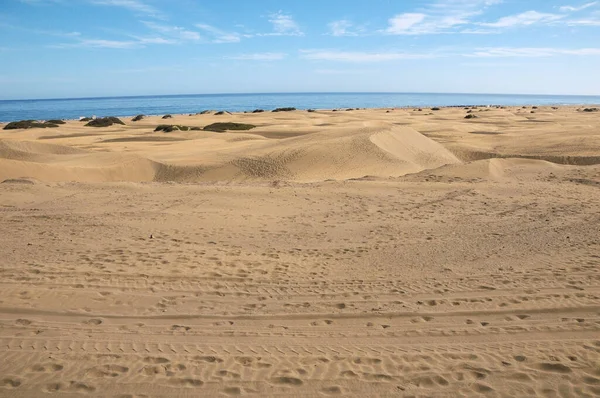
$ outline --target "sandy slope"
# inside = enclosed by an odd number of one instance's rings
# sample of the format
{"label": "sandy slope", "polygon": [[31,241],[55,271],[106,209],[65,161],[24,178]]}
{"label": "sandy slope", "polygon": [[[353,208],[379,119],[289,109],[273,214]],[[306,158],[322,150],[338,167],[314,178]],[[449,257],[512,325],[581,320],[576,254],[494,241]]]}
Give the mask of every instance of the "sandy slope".
{"label": "sandy slope", "polygon": [[[568,108],[539,110],[534,114],[516,108],[478,112],[482,117],[466,122],[463,109],[446,109],[432,115],[412,110],[233,115],[229,119],[256,122],[258,135],[208,132],[151,133],[153,118],[115,128],[88,131],[75,121],[60,129],[0,132],[0,181],[0,244],[0,396],[337,396],[599,396],[600,387],[600,163],[599,117]],[[174,123],[202,125],[218,116],[177,116]]]}

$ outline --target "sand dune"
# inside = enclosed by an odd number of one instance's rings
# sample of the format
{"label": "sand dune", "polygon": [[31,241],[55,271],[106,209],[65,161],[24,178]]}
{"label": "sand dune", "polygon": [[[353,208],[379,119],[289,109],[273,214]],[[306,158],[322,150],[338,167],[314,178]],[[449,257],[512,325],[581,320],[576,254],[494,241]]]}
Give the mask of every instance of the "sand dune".
{"label": "sand dune", "polygon": [[[441,145],[410,128],[385,125],[374,127],[349,127],[284,139],[239,139],[244,137],[237,134],[206,134],[203,138],[189,139],[167,136],[143,136],[103,139],[101,143],[143,144],[148,143],[175,143],[161,154],[161,147],[154,152],[147,148],[144,153],[155,160],[115,151],[107,152],[79,149],[67,145],[49,144],[32,141],[0,141],[1,179],[14,178],[26,176],[47,181],[173,181],[178,182],[272,180],[291,180],[304,182],[354,178],[370,175],[382,177],[391,177],[460,162],[456,157]],[[213,158],[203,162],[202,153],[195,153],[194,145],[201,146],[213,140]],[[177,153],[177,159],[172,156],[173,152]],[[204,146],[201,151],[208,151]]]}
{"label": "sand dune", "polygon": [[[109,129],[87,130],[74,120],[54,130],[0,131],[0,396],[23,397],[70,396],[106,397],[175,396],[393,396],[592,397],[600,395],[600,163],[600,120],[570,108],[538,110],[534,115],[512,108],[476,111],[481,117],[466,121],[462,108],[435,112],[407,110],[230,115],[228,119],[256,124],[253,134],[196,132],[152,133],[159,116]],[[217,115],[179,116],[172,123],[201,126],[219,119]],[[567,159],[592,159],[587,162],[557,161]]]}

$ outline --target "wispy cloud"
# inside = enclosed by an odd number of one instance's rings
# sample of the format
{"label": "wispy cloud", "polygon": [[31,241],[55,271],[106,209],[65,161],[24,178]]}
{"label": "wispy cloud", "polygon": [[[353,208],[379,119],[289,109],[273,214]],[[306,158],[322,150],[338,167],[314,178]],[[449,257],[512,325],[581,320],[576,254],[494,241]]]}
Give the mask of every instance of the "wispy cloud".
{"label": "wispy cloud", "polygon": [[569,26],[586,26],[591,27],[600,26],[600,17],[597,18],[579,19],[565,21],[565,24]]}
{"label": "wispy cloud", "polygon": [[489,23],[480,23],[481,26],[496,28],[508,28],[522,26],[527,26],[537,24],[545,24],[557,21],[565,17],[565,15],[546,13],[542,13],[535,11],[528,11],[515,15],[503,17],[495,22]]}
{"label": "wispy cloud", "polygon": [[546,48],[530,47],[522,48],[500,47],[495,47],[493,48],[481,48],[472,53],[462,54],[467,57],[491,58],[504,57],[523,57],[534,58],[558,56],[562,55],[581,56],[600,56],[600,48],[585,48],[575,49],[553,48]]}
{"label": "wispy cloud", "polygon": [[355,25],[350,21],[346,20],[338,20],[332,22],[327,25],[330,31],[330,35],[338,37],[349,36],[358,36],[364,32],[364,27],[359,27]]}
{"label": "wispy cloud", "polygon": [[196,41],[202,38],[198,32],[186,29],[182,27],[176,26],[171,26],[162,24],[158,24],[150,21],[140,21],[149,28],[170,38],[182,41]]}
{"label": "wispy cloud", "polygon": [[569,5],[559,7],[560,12],[577,12],[594,6],[594,5],[598,4],[598,0],[593,2],[587,3],[579,6],[575,6]]}
{"label": "wispy cloud", "polygon": [[241,39],[244,35],[234,32],[227,32],[210,25],[206,24],[196,24],[195,26],[200,29],[212,36],[212,42],[217,43],[236,43],[241,41]]}
{"label": "wispy cloud", "polygon": [[242,54],[224,57],[225,59],[238,60],[261,61],[271,61],[282,60],[288,55],[284,53],[264,52],[266,53],[258,53]]}
{"label": "wispy cloud", "polygon": [[327,50],[316,50],[300,50],[300,57],[305,59],[314,60],[348,62],[357,62],[361,63],[370,62],[378,62],[400,60],[409,60],[433,58],[441,56],[433,53],[417,53],[395,52],[371,52],[349,51]]}
{"label": "wispy cloud", "polygon": [[439,0],[413,12],[405,13],[396,15],[388,20],[388,27],[380,32],[392,35],[418,35],[448,33],[457,33],[462,28],[471,23],[473,17],[480,15],[487,8],[493,5],[501,3],[503,0],[449,0],[443,1]]}
{"label": "wispy cloud", "polygon": [[91,0],[91,3],[97,5],[111,6],[124,8],[134,12],[157,18],[162,18],[163,14],[156,8],[140,0]]}
{"label": "wispy cloud", "polygon": [[137,47],[141,47],[144,45],[136,40],[128,40],[124,41],[118,40],[92,39],[81,39],[76,42],[72,43],[65,43],[50,45],[49,48],[96,48],[119,49],[129,49]]}
{"label": "wispy cloud", "polygon": [[283,13],[284,12],[280,11],[269,15],[269,21],[273,27],[273,32],[264,34],[259,34],[256,36],[303,36],[304,34],[296,22],[291,15]]}

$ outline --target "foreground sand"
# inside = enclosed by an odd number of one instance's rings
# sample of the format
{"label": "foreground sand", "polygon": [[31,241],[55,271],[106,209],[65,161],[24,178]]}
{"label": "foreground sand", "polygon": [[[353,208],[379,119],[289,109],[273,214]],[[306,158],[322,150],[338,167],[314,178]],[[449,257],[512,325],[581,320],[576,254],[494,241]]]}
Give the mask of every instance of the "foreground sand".
{"label": "foreground sand", "polygon": [[296,396],[599,396],[600,388],[600,116],[567,108],[477,110],[478,119],[464,120],[464,109],[445,109],[438,112],[398,110],[175,117],[173,123],[202,126],[216,120],[250,121],[261,126],[253,134],[196,132],[151,133],[160,118],[103,129],[84,128],[75,120],[60,128],[0,132],[0,182],[0,222],[0,396],[225,396],[229,395]]}

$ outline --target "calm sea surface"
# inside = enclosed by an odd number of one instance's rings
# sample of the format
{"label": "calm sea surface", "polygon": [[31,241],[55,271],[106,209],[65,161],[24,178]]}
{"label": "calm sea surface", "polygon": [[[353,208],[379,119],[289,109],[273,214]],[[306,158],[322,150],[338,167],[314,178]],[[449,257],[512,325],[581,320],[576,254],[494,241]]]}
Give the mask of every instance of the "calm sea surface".
{"label": "calm sea surface", "polygon": [[41,120],[54,119],[77,119],[82,116],[130,116],[138,114],[150,115],[195,113],[205,110],[225,110],[233,112],[250,111],[258,108],[268,110],[280,107],[295,107],[299,109],[313,109],[356,108],[417,107],[471,105],[539,105],[600,104],[600,96],[566,96],[532,95],[406,93],[279,93],[275,94],[215,94],[117,97],[33,100],[0,100],[0,122],[29,119]]}

